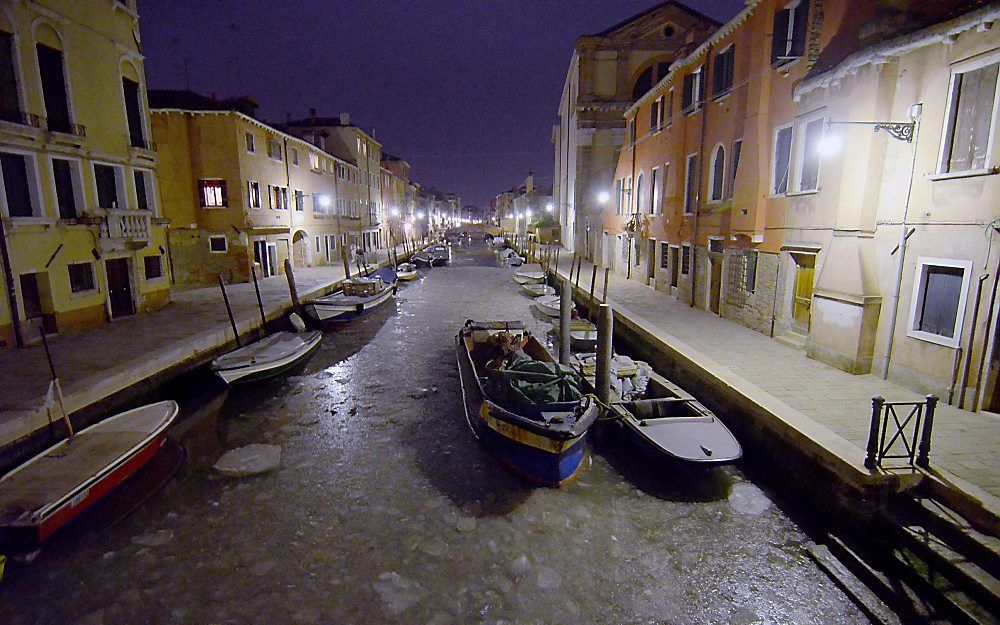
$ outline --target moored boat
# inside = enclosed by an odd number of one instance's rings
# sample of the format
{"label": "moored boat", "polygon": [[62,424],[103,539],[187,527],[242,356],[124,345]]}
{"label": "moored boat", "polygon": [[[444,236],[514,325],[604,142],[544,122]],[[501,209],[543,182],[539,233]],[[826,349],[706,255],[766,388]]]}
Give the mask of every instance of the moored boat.
{"label": "moored boat", "polygon": [[402,263],[396,268],[396,273],[398,280],[407,281],[411,281],[417,278],[418,274],[416,265],[412,263]]}
{"label": "moored boat", "polygon": [[424,251],[430,258],[430,264],[434,267],[449,265],[452,259],[451,246],[438,244],[439,245],[432,245],[425,248]]}
{"label": "moored boat", "polygon": [[538,310],[549,316],[558,317],[560,309],[560,295],[550,295],[548,296],[542,296],[535,299],[534,303]]}
{"label": "moored boat", "polygon": [[[571,319],[570,326],[570,341],[572,349],[578,351],[591,351],[596,348],[597,334],[597,330],[595,325],[584,319]],[[552,330],[558,335],[560,330],[558,322]]]}
{"label": "moored boat", "polygon": [[322,335],[320,331],[302,332],[280,331],[214,359],[212,368],[218,376],[230,385],[263,380],[276,377],[305,361],[319,345]]}
{"label": "moored boat", "polygon": [[537,283],[539,284],[521,284],[523,290],[533,297],[550,296],[554,295],[556,291],[554,287],[548,285]]}
{"label": "moored boat", "polygon": [[41,543],[119,485],[154,457],[166,440],[167,431],[178,414],[178,404],[173,401],[162,401],[121,413],[91,426],[56,444],[0,478],[0,543],[23,546]]}
{"label": "moored boat", "polygon": [[574,475],[582,466],[585,455],[587,432],[596,420],[599,412],[596,402],[581,392],[582,380],[570,368],[559,365],[544,347],[518,322],[476,322],[469,320],[456,337],[456,350],[467,421],[477,437],[489,445],[505,465],[535,482],[556,487]]}
{"label": "moored boat", "polygon": [[358,276],[344,281],[342,290],[326,296],[318,298],[306,305],[306,312],[312,317],[321,322],[345,322],[369,314],[394,296],[395,287],[385,282],[378,276],[366,277]]}

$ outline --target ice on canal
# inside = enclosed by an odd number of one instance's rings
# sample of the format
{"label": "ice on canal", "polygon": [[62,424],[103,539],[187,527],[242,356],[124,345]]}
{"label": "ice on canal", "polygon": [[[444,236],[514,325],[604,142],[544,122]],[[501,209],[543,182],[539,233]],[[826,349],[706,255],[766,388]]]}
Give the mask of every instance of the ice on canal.
{"label": "ice on canal", "polygon": [[[597,448],[576,480],[560,490],[532,488],[505,470],[471,434],[463,413],[452,338],[467,318],[523,318],[538,337],[545,337],[550,323],[529,308],[530,301],[483,246],[457,250],[453,267],[422,270],[420,280],[402,287],[392,308],[324,337],[321,349],[302,372],[260,387],[235,390],[183,421],[175,433],[189,454],[178,476],[129,516],[109,528],[87,519],[49,542],[31,562],[12,562],[0,587],[0,623],[163,624],[545,623],[772,624],[860,624],[868,621],[804,553],[805,535],[770,498],[735,467],[690,473],[650,462],[611,438]],[[280,445],[280,465],[265,474],[239,478],[222,476],[211,467],[227,450],[253,444]],[[186,385],[208,384],[207,375],[187,378]]]}

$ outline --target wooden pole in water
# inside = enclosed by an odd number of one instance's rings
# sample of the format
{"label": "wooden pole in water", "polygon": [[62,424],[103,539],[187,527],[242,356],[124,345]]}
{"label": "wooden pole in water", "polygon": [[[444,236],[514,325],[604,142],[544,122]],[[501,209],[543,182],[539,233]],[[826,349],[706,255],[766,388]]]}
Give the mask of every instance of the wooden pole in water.
{"label": "wooden pole in water", "polygon": [[559,362],[564,365],[569,365],[571,356],[570,341],[572,300],[572,292],[568,278],[562,278],[560,281],[560,307],[559,340]]}
{"label": "wooden pole in water", "polygon": [[295,312],[301,315],[301,305],[299,300],[291,262],[289,259],[285,259],[284,264],[285,272],[290,294],[291,301]]}
{"label": "wooden pole in water", "polygon": [[612,347],[613,327],[613,312],[609,304],[602,304],[599,306],[598,325],[596,376],[595,383],[598,400],[606,405],[610,404]]}
{"label": "wooden pole in water", "polygon": [[609,267],[605,267],[604,272],[603,290],[602,303],[607,303],[607,298],[609,279]]}
{"label": "wooden pole in water", "polygon": [[47,341],[47,338],[43,328],[39,327],[42,342],[48,365],[49,365],[51,380],[62,417],[68,431],[68,435],[71,439],[74,435],[74,429],[66,411],[64,405],[64,400],[60,382],[55,370],[54,363]]}
{"label": "wooden pole in water", "polygon": [[255,266],[251,266],[251,272],[260,314],[262,322],[261,329],[262,335],[266,335],[265,327],[266,325],[266,318],[263,307],[262,302],[261,294],[256,274]]}
{"label": "wooden pole in water", "polygon": [[348,248],[346,243],[342,243],[341,248],[341,253],[344,271],[345,271],[345,279],[349,279],[351,275],[350,268],[349,255]]}
{"label": "wooden pole in water", "polygon": [[577,267],[575,284],[575,288],[579,290],[580,275],[582,271],[582,265],[583,259],[582,255],[577,255]]}
{"label": "wooden pole in water", "polygon": [[219,274],[219,284],[221,289],[228,315],[234,334],[236,342],[238,348],[242,346],[238,331],[237,325],[233,313],[229,299],[227,294],[223,277]]}
{"label": "wooden pole in water", "polygon": [[595,299],[595,289],[597,272],[598,268],[596,264],[592,266],[592,274],[590,286],[588,310],[592,316],[595,311],[594,309]]}

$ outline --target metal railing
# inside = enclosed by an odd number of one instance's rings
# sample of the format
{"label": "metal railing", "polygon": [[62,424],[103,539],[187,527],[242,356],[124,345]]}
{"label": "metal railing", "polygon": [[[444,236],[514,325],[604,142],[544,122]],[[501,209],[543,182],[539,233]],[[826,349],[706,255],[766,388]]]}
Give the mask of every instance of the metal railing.
{"label": "metal railing", "polygon": [[922,402],[888,402],[881,396],[873,397],[871,419],[866,458],[864,464],[870,470],[881,467],[884,459],[905,459],[910,466],[928,467],[930,444],[934,414],[938,399],[935,395],[927,395]]}
{"label": "metal railing", "polygon": [[106,209],[106,229],[108,237],[114,239],[141,241],[148,240],[150,236],[150,229],[152,210],[138,210]]}

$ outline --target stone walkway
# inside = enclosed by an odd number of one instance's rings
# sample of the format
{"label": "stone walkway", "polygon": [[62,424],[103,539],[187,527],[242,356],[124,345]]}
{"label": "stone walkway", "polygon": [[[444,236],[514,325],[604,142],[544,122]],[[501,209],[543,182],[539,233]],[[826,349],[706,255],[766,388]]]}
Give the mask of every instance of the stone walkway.
{"label": "stone walkway", "polygon": [[[784,345],[744,326],[689,305],[659,291],[612,273],[609,282],[608,301],[620,316],[624,311],[636,323],[679,351],[695,358],[735,386],[742,380],[764,391],[848,442],[854,448],[847,459],[856,464],[863,459],[870,421],[872,396],[882,395],[888,401],[921,401],[921,395],[874,375],[852,375],[806,357],[804,352]],[[961,410],[941,402],[936,411],[931,444],[930,465],[956,486],[972,495],[992,511],[1000,511],[1000,420],[993,415]],[[584,260],[579,282],[582,289],[589,290],[592,264]],[[567,277],[571,253],[561,250],[559,273]],[[597,292],[600,297],[603,269],[599,269]]]}
{"label": "stone walkway", "polygon": [[[233,339],[233,333],[219,286],[172,290],[170,304],[157,311],[114,321],[89,331],[50,337],[49,345],[64,394],[66,410],[72,413],[178,364],[210,354]],[[44,403],[49,384],[49,370],[41,344],[25,348],[0,351],[0,424],[0,447],[14,442],[47,424]],[[343,266],[295,268],[293,272],[300,300],[304,301],[329,291],[344,278]],[[241,335],[260,326],[261,321],[253,283],[227,285],[227,291]],[[291,307],[288,283],[283,275],[260,280],[261,299],[268,321],[283,316]],[[387,259],[387,251],[381,250],[377,257],[380,264]]]}

